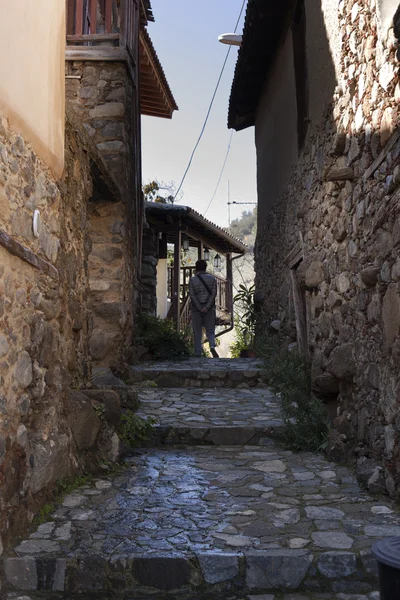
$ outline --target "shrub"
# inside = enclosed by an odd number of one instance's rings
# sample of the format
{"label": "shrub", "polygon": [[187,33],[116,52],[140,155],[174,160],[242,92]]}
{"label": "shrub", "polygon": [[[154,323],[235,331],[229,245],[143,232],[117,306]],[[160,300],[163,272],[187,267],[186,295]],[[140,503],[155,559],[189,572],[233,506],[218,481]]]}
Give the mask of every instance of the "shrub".
{"label": "shrub", "polygon": [[138,330],[138,344],[143,345],[147,350],[151,358],[156,360],[179,359],[191,356],[192,352],[188,333],[177,332],[172,321],[168,319],[165,320],[143,313],[139,315]]}
{"label": "shrub", "polygon": [[277,336],[271,336],[264,334],[258,342],[258,354],[263,357],[268,375],[267,380],[273,391],[280,396],[282,404],[282,415],[284,426],[281,437],[284,444],[287,448],[296,451],[303,450],[310,451],[325,450],[329,432],[329,424],[327,411],[325,405],[312,393],[310,365],[306,359],[300,355],[296,350],[279,352]]}
{"label": "shrub", "polygon": [[150,439],[152,428],[155,422],[152,418],[143,419],[128,409],[121,417],[121,422],[118,433],[121,440],[126,446],[135,447],[139,446]]}

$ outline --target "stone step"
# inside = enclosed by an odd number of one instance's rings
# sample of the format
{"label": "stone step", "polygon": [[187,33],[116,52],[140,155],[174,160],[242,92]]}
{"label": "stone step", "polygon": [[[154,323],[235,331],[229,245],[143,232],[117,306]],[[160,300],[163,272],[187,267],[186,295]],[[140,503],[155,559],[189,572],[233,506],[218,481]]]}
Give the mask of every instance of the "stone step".
{"label": "stone step", "polygon": [[213,388],[242,388],[265,387],[262,377],[264,372],[259,359],[220,359],[193,358],[176,362],[146,362],[130,367],[128,373],[128,384],[134,385],[146,382],[151,382],[159,387],[168,388],[186,387]]}
{"label": "stone step", "polygon": [[201,388],[148,388],[139,390],[140,407],[137,414],[143,418],[151,417],[155,422],[152,436],[149,441],[149,446],[181,444],[240,445],[262,445],[267,443],[270,438],[276,436],[283,424],[280,413],[280,400],[267,389],[227,389],[205,390]]}
{"label": "stone step", "polygon": [[2,594],[15,592],[51,599],[74,596],[137,600],[145,598],[242,599],[264,594],[280,600],[284,593],[326,594],[323,598],[353,599],[363,594],[370,599],[377,588],[376,564],[370,552],[372,542],[387,535],[400,535],[400,515],[397,509],[364,493],[349,470],[326,461],[322,456],[305,453],[294,454],[279,448],[235,447],[201,447],[142,450],[128,460],[126,469],[118,476],[96,481],[93,487],[86,486],[66,497],[49,522],[43,524],[28,538],[21,542],[2,564]]}

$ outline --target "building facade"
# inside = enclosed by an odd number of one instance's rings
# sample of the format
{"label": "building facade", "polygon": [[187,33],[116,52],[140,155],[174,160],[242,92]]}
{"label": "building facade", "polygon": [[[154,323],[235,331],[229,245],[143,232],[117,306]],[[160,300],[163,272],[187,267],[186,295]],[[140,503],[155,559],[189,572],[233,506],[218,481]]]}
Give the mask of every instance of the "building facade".
{"label": "building facade", "polygon": [[[118,438],[100,439],[102,426],[88,398],[76,391],[91,387],[92,366],[125,368],[132,346],[137,303],[143,212],[141,176],[140,111],[170,118],[176,106],[146,29],[152,14],[149,0],[127,2],[83,0],[15,0],[0,16],[0,50],[10,58],[0,64],[0,554],[12,535],[22,532],[59,480],[72,477],[80,470],[96,470],[103,450],[110,453],[102,459],[116,459]],[[139,83],[143,74],[143,94]]]}
{"label": "building facade", "polygon": [[249,0],[245,28],[230,99],[229,126],[238,130],[254,125],[258,173],[258,230],[256,248],[256,285],[264,321],[279,319],[287,342],[297,341],[300,350],[311,358],[314,391],[330,405],[333,422],[329,453],[340,460],[355,459],[359,476],[371,491],[386,491],[393,497],[399,496],[400,464],[398,405],[400,401],[400,144],[398,105],[400,97],[398,50],[398,2],[391,0],[312,0],[286,1],[270,8],[258,0]]}

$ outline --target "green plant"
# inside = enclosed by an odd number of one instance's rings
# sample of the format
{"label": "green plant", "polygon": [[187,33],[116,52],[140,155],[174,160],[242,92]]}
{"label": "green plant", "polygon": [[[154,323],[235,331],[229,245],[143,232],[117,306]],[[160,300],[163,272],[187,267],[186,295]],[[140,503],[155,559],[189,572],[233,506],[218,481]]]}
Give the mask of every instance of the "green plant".
{"label": "green plant", "polygon": [[52,493],[52,502],[46,503],[39,511],[34,518],[32,522],[36,525],[39,525],[49,520],[49,516],[54,512],[56,505],[61,503],[64,497],[68,494],[85,485],[89,485],[93,483],[93,479],[92,475],[79,475],[72,481],[65,479],[56,481],[55,487]]}
{"label": "green plant", "polygon": [[325,450],[330,427],[326,407],[312,392],[310,366],[307,360],[294,350],[279,351],[279,344],[277,336],[263,334],[258,341],[258,354],[263,358],[268,375],[267,380],[273,391],[280,396],[282,404],[281,408],[284,426],[280,437],[287,448],[296,451],[302,450],[311,451]]}
{"label": "green plant", "polygon": [[138,343],[146,348],[151,358],[160,360],[175,359],[180,359],[191,356],[192,353],[190,345],[188,333],[176,331],[174,324],[170,319],[162,319],[143,313],[139,315],[138,326]]}
{"label": "green plant", "polygon": [[121,417],[121,422],[118,433],[121,440],[126,446],[136,447],[149,440],[155,420],[149,417],[146,420],[140,417],[128,409]]}
{"label": "green plant", "polygon": [[254,307],[254,301],[255,285],[248,287],[243,284],[240,284],[238,293],[234,296],[234,302],[238,304],[239,314],[235,318],[235,340],[230,346],[231,357],[235,358],[240,357],[243,351],[253,348],[254,344],[255,329],[256,323],[256,315]]}

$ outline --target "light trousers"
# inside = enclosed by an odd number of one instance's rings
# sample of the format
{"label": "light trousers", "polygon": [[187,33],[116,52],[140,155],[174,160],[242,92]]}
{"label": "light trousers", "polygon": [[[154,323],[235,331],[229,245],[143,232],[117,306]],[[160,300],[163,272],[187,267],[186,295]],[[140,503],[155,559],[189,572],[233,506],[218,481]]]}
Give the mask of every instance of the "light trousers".
{"label": "light trousers", "polygon": [[194,339],[195,355],[199,357],[202,353],[202,334],[203,328],[205,328],[208,341],[210,345],[210,348],[215,348],[215,331],[216,313],[215,308],[211,308],[207,313],[202,313],[196,310],[192,310],[192,323]]}

